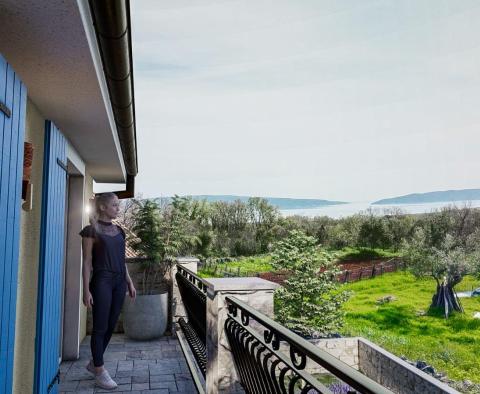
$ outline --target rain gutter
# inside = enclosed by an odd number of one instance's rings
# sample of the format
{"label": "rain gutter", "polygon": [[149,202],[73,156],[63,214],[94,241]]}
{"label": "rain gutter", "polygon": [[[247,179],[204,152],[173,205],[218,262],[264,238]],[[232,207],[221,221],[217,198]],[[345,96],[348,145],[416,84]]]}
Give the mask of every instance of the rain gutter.
{"label": "rain gutter", "polygon": [[138,172],[138,165],[136,131],[133,70],[130,12],[130,0],[117,0],[101,1],[89,0],[89,4],[108,88],[110,99],[126,171],[126,190],[115,192],[119,198],[134,198],[135,177]]}

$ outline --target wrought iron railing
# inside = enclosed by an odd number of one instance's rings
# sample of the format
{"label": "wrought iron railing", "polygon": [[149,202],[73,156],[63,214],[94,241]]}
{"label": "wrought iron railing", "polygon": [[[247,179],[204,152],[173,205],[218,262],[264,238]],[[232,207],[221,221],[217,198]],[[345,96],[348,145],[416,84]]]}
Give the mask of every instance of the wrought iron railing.
{"label": "wrought iron railing", "polygon": [[[248,305],[234,297],[226,297],[228,308],[228,316],[225,322],[225,328],[239,378],[247,394],[297,393],[308,394],[320,393],[325,394],[332,394],[333,390],[323,384],[306,369],[307,361],[320,365],[341,381],[349,386],[347,393],[371,393],[380,394],[393,393],[372,380],[323,350],[318,348],[309,342]],[[281,345],[286,347],[286,351],[279,350]]]}
{"label": "wrought iron railing", "polygon": [[181,349],[184,355],[187,366],[193,380],[193,383],[197,391],[197,394],[205,394],[205,386],[204,381],[202,381],[198,372],[199,369],[198,364],[191,356],[192,351],[187,350],[191,348],[185,338],[177,332],[177,338]]}
{"label": "wrought iron railing", "polygon": [[204,377],[206,373],[206,292],[207,286],[201,278],[191,271],[180,265],[177,265],[177,273],[175,275],[182,301],[188,320],[188,321],[181,317],[178,321],[196,361]]}

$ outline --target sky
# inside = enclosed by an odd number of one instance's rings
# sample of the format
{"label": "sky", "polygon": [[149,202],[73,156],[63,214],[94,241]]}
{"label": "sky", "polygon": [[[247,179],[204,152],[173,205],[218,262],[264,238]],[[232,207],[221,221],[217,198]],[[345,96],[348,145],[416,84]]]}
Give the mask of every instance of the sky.
{"label": "sky", "polygon": [[417,192],[480,187],[480,110],[480,2],[464,0],[384,0],[380,1],[360,0],[134,0],[131,4],[139,173],[136,179],[136,191],[146,197],[193,194],[226,194],[361,201],[365,201]]}

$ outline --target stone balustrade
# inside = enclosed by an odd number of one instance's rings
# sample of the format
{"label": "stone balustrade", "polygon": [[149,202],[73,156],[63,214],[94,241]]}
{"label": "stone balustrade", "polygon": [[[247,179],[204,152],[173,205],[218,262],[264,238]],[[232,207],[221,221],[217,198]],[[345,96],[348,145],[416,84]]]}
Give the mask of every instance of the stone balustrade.
{"label": "stone balustrade", "polygon": [[207,359],[206,394],[227,393],[244,393],[240,386],[229,344],[225,333],[224,326],[227,316],[227,308],[225,297],[233,296],[245,302],[266,315],[273,317],[274,308],[273,301],[273,294],[278,285],[263,279],[255,278],[217,278],[204,280],[208,284],[207,293]]}

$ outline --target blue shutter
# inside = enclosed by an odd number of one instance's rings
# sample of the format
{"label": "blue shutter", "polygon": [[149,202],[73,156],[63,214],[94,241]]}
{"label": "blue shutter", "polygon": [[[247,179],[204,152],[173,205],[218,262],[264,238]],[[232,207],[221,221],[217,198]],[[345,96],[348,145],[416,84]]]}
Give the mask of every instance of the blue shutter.
{"label": "blue shutter", "polygon": [[0,101],[2,105],[0,112],[0,393],[10,393],[12,389],[13,363],[15,336],[16,304],[18,265],[21,192],[21,184],[23,172],[23,156],[26,102],[27,95],[25,87],[4,58],[0,54]]}
{"label": "blue shutter", "polygon": [[66,139],[51,121],[47,121],[45,128],[44,166],[43,175],[42,204],[38,297],[35,365],[35,393],[56,393],[58,389],[59,347],[62,290],[62,269],[64,261],[65,218],[66,169]]}

